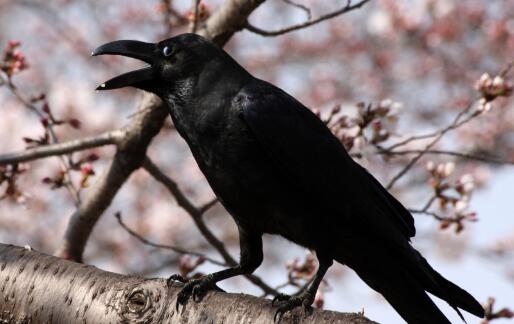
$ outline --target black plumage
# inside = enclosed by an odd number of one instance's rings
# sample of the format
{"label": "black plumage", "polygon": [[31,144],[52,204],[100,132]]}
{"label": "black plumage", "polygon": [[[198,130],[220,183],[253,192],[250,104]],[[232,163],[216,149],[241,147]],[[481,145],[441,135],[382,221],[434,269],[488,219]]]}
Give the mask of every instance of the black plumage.
{"label": "black plumage", "polygon": [[185,304],[191,295],[200,295],[219,281],[234,276],[253,272],[262,262],[262,235],[266,233],[281,235],[291,241],[315,251],[320,265],[310,288],[294,296],[278,295],[275,300],[279,302],[278,315],[299,306],[311,305],[320,282],[334,260],[350,267],[372,288],[381,293],[408,323],[450,323],[427,295],[427,291],[445,300],[456,310],[460,308],[480,317],[484,315],[484,309],[472,296],[437,273],[411,245],[409,239],[415,235],[414,220],[409,212],[369,173],[352,159],[338,140],[320,119],[298,101],[280,89],[251,75],[218,46],[195,34],[184,34],[155,44],[132,41],[116,41],[99,47],[92,55],[119,54],[143,60],[152,66],[119,76],[103,84],[99,89],[109,89],[132,86],[158,94],[169,106],[171,116],[179,133],[187,142],[198,164],[220,201],[234,219],[239,229],[241,250],[240,265],[188,282],[180,294],[176,305]]}

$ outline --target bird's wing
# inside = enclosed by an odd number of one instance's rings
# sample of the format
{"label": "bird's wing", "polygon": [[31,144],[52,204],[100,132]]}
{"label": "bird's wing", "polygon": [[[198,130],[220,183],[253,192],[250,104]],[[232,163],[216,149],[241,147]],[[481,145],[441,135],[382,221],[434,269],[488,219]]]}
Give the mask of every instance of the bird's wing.
{"label": "bird's wing", "polygon": [[415,235],[414,221],[411,214],[370,174],[352,159],[338,140],[318,117],[295,99],[272,85],[262,81],[256,82],[240,91],[238,108],[242,111],[242,117],[260,144],[285,177],[287,177],[296,188],[308,194],[309,198],[320,204],[324,209],[338,213],[329,217],[348,219],[351,225],[356,224],[364,226],[374,232],[381,233],[401,244]]}

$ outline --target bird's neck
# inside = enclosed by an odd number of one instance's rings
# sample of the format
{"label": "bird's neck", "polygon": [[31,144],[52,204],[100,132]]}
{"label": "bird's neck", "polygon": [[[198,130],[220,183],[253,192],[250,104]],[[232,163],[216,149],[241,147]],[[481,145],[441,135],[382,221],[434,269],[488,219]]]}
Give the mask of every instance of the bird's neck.
{"label": "bird's neck", "polygon": [[182,113],[183,109],[182,108],[187,105],[191,98],[195,85],[195,80],[192,78],[185,79],[181,79],[174,82],[171,90],[170,88],[162,98],[168,105],[170,108],[172,115],[177,116]]}

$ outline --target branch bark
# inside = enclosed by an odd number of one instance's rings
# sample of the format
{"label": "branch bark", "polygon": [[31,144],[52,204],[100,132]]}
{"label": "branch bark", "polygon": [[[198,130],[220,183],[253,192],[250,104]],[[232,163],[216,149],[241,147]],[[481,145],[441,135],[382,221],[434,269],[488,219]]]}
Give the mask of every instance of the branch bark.
{"label": "branch bark", "polygon": [[[177,313],[175,309],[176,298],[182,284],[175,284],[168,289],[165,279],[147,279],[137,276],[129,276],[103,271],[95,267],[80,264],[50,256],[25,248],[0,244],[0,323],[67,323],[209,323],[272,323],[275,310],[271,305],[270,300],[246,295],[211,291],[199,303],[191,301]],[[368,324],[373,322],[356,313],[341,313],[330,311],[315,310],[305,319],[310,323]],[[303,315],[302,311],[296,311],[291,315],[284,317],[282,323],[298,323]]]}
{"label": "branch bark", "polygon": [[234,33],[246,27],[247,17],[261,4],[266,0],[231,0],[229,1],[224,1],[223,3],[218,9],[207,21],[203,28],[199,30],[199,34],[213,41],[219,45],[224,46]]}

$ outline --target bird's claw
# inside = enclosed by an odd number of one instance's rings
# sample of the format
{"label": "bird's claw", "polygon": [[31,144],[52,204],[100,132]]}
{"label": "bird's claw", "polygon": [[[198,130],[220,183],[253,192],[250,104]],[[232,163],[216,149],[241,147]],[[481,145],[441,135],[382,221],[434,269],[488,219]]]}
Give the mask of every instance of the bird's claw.
{"label": "bird's claw", "polygon": [[292,296],[287,294],[279,293],[273,298],[272,302],[272,306],[275,306],[275,303],[280,302],[286,301],[292,298]]}
{"label": "bird's claw", "polygon": [[281,320],[284,314],[300,306],[302,306],[305,315],[311,314],[312,310],[311,305],[314,301],[311,295],[307,293],[296,296],[290,296],[282,294],[277,295],[273,300],[272,304],[277,301],[283,302],[283,304],[279,306],[274,316],[274,322],[278,324]]}
{"label": "bird's claw", "polygon": [[[185,306],[190,298],[192,298],[194,302],[199,302],[204,297],[208,290],[217,288],[215,284],[208,277],[204,277],[199,279],[194,279],[187,281],[184,280],[185,283],[181,291],[177,294],[176,309],[178,312],[180,305]],[[181,281],[180,279],[172,279],[174,280]]]}
{"label": "bird's claw", "polygon": [[188,281],[184,277],[179,274],[172,274],[167,280],[167,286],[170,287],[172,286],[173,281],[177,281],[182,283],[184,284]]}

